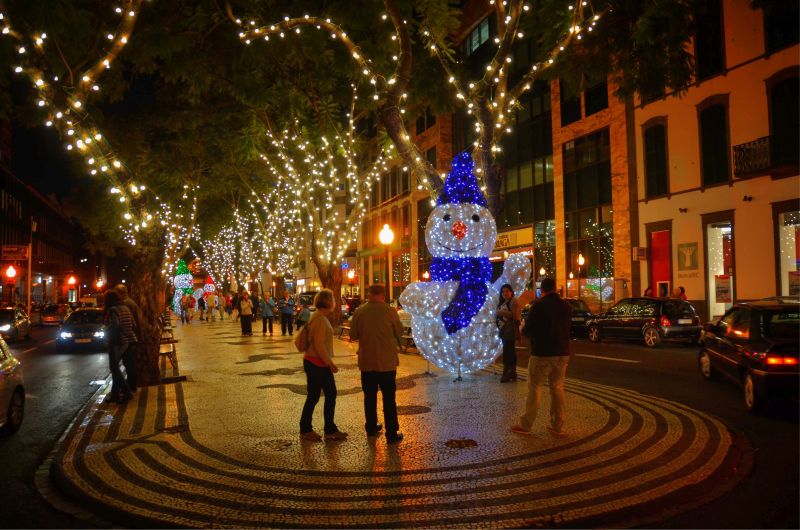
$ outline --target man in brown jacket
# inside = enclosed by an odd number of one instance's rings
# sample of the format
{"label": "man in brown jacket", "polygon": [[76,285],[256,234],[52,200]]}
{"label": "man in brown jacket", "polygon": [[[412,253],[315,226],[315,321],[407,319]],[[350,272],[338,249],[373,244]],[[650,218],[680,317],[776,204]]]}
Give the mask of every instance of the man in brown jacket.
{"label": "man in brown jacket", "polygon": [[399,363],[398,356],[399,339],[402,335],[402,327],[396,311],[385,302],[385,288],[381,285],[371,285],[368,289],[367,303],[360,306],[351,318],[350,339],[359,341],[358,356],[358,363],[361,374],[362,389],[364,394],[365,428],[368,436],[377,436],[382,428],[377,419],[377,393],[380,388],[383,400],[383,413],[386,426],[386,443],[393,444],[400,442],[403,438],[403,434],[399,432],[396,401],[396,371]]}

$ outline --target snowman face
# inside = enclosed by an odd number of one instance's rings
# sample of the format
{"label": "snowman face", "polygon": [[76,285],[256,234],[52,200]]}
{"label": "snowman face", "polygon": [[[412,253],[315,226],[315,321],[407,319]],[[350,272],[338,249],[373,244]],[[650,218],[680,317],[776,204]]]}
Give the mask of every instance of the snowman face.
{"label": "snowman face", "polygon": [[437,206],[431,213],[426,228],[426,244],[432,256],[453,258],[464,257],[485,257],[490,255],[494,247],[497,233],[495,220],[487,208],[471,203],[451,203]]}

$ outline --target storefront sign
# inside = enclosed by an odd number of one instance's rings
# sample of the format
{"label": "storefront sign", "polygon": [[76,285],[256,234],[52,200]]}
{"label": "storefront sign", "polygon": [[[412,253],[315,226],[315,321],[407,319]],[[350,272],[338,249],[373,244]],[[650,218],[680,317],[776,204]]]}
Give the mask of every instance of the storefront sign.
{"label": "storefront sign", "polygon": [[788,271],[789,295],[792,296],[800,296],[800,271]]}
{"label": "storefront sign", "polygon": [[532,246],[533,242],[533,231],[532,226],[520,229],[498,233],[495,247],[495,251],[521,246]]}
{"label": "storefront sign", "polygon": [[28,255],[28,246],[24,245],[23,246],[17,245],[2,245],[2,259],[9,261],[20,261],[27,260]]}
{"label": "storefront sign", "polygon": [[678,255],[678,270],[681,271],[698,270],[698,245],[697,241],[692,243],[683,243],[677,245]]}
{"label": "storefront sign", "polygon": [[715,299],[716,303],[732,303],[732,279],[730,275],[715,275]]}

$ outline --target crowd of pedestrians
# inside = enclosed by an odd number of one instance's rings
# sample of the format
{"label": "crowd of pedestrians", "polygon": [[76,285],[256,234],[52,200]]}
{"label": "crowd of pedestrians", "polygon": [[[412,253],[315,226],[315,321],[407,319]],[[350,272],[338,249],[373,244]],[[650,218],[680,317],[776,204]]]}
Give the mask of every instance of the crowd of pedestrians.
{"label": "crowd of pedestrians", "polygon": [[[277,299],[270,295],[260,296],[243,291],[232,296],[227,293],[196,298],[188,294],[181,299],[181,320],[189,324],[198,313],[201,321],[229,318],[239,320],[242,336],[253,336],[252,323],[259,315],[262,321],[262,336],[273,335],[273,320],[280,317],[281,335],[294,336],[295,327],[299,332],[294,341],[296,349],[303,354],[303,369],[306,376],[307,394],[300,416],[299,426],[301,439],[309,441],[342,440],[348,437],[335,423],[337,365],[334,360],[332,316],[336,298],[331,290],[321,289],[313,300],[313,312],[306,306],[299,309],[289,291]],[[528,392],[519,421],[509,428],[515,434],[529,435],[538,413],[544,386],[548,386],[551,399],[548,429],[555,436],[565,436],[566,410],[564,392],[564,382],[571,355],[570,348],[571,307],[557,292],[552,277],[541,280],[541,295],[528,312],[524,322],[520,321],[519,305],[511,284],[502,285],[497,307],[497,328],[502,343],[503,383],[517,381],[517,360],[516,345],[523,334],[530,339],[531,349],[527,378]],[[403,440],[398,419],[396,399],[396,381],[401,339],[409,323],[401,320],[402,312],[387,304],[384,285],[372,285],[367,290],[367,301],[352,314],[349,330],[350,339],[358,342],[357,356],[364,402],[364,431],[369,438],[384,433],[384,425],[379,422],[377,410],[380,392],[387,444],[395,444]],[[125,402],[136,388],[136,374],[133,359],[137,341],[138,310],[121,285],[106,294],[107,322],[111,329],[109,357],[112,368],[112,400]],[[323,435],[317,434],[312,425],[314,409],[323,396]],[[120,363],[126,367],[127,379],[121,372]]]}

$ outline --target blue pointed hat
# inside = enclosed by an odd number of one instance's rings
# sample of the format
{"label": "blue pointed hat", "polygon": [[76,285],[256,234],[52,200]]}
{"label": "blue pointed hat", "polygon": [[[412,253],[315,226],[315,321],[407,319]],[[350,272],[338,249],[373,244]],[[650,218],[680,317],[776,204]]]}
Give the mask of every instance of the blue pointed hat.
{"label": "blue pointed hat", "polygon": [[441,205],[451,203],[471,203],[486,207],[487,201],[479,186],[473,171],[474,164],[471,156],[467,151],[459,154],[453,159],[452,168],[446,179],[442,190],[437,201],[437,205]]}

